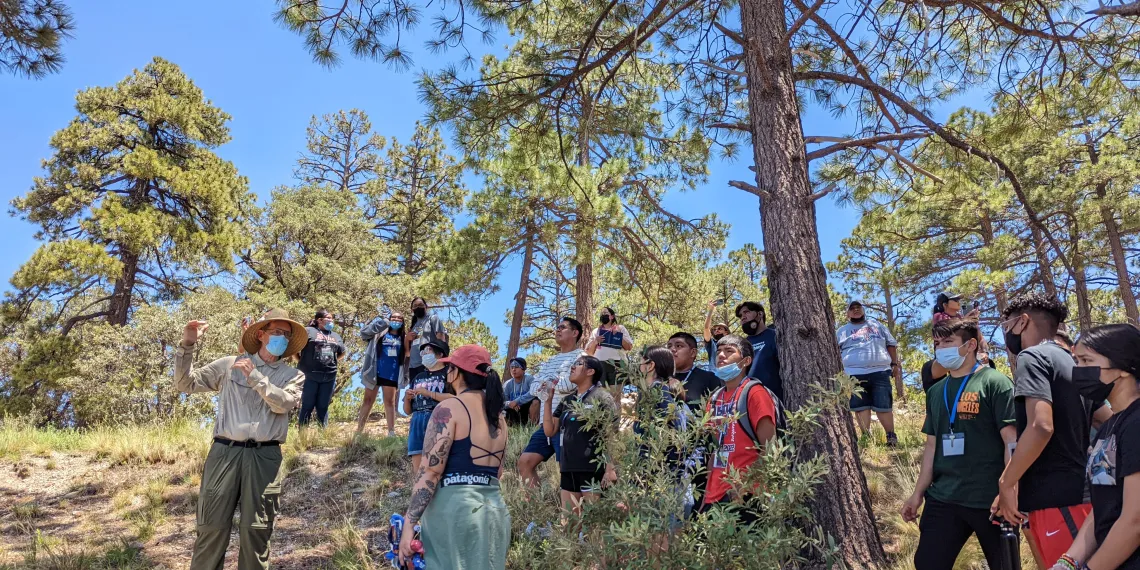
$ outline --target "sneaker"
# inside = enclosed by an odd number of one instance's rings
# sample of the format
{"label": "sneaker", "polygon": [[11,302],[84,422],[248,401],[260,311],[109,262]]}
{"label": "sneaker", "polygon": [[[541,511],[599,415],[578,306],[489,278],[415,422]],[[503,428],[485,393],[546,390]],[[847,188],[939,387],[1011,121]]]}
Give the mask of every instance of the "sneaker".
{"label": "sneaker", "polygon": [[897,435],[893,432],[889,432],[886,436],[886,443],[888,447],[898,447],[898,439]]}

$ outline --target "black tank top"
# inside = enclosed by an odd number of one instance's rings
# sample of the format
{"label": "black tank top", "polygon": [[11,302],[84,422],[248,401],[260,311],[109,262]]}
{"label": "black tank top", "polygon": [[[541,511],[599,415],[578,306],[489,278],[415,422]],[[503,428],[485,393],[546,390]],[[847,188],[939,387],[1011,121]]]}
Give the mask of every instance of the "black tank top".
{"label": "black tank top", "polygon": [[[472,443],[469,428],[469,435],[464,438],[455,440],[450,449],[442,482],[444,486],[459,484],[490,484],[489,478],[497,478],[505,450],[493,452]],[[475,464],[475,460],[482,459],[495,456],[498,460],[499,465],[492,466]],[[469,419],[469,425],[473,428],[470,412],[461,399],[456,398],[467,414]],[[482,454],[472,457],[472,449],[478,450]]]}

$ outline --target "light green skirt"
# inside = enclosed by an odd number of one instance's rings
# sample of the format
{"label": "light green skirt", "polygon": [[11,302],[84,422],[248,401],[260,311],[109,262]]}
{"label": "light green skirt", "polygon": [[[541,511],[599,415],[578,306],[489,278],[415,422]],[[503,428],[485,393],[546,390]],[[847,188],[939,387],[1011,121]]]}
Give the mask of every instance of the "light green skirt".
{"label": "light green skirt", "polygon": [[439,488],[425,511],[421,521],[421,535],[425,552],[425,565],[428,570],[504,570],[510,539],[511,524],[508,509],[502,498],[497,479],[492,479],[492,485],[455,485]]}

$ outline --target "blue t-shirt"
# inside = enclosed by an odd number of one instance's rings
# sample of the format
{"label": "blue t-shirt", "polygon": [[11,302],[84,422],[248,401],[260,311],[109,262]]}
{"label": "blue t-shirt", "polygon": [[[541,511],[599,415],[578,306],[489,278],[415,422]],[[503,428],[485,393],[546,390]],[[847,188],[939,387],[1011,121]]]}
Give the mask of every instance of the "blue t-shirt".
{"label": "blue t-shirt", "polygon": [[402,337],[389,331],[380,340],[377,345],[377,378],[390,381],[399,381],[399,370],[402,363],[403,349],[403,341]]}
{"label": "blue t-shirt", "polygon": [[770,390],[783,402],[784,396],[776,343],[776,331],[771,328],[767,328],[762,332],[756,335],[750,335],[746,338],[752,345],[754,354],[753,361],[749,376],[757,379]]}

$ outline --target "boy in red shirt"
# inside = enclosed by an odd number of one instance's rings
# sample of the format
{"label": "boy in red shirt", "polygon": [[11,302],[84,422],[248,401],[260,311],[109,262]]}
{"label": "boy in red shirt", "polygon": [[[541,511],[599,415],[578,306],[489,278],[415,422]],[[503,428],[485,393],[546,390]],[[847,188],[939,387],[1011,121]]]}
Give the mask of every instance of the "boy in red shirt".
{"label": "boy in red shirt", "polygon": [[[708,407],[715,417],[711,422],[718,427],[717,442],[710,458],[707,488],[699,511],[703,511],[718,503],[732,503],[746,505],[739,515],[744,524],[756,520],[756,513],[748,507],[752,495],[736,496],[727,479],[727,473],[746,470],[760,458],[764,445],[776,436],[777,426],[783,424],[783,411],[779,400],[760,382],[747,376],[753,360],[753,346],[738,335],[728,335],[718,341],[716,373],[724,382],[724,387],[710,395]],[[747,412],[737,413],[737,405],[746,401]]]}

